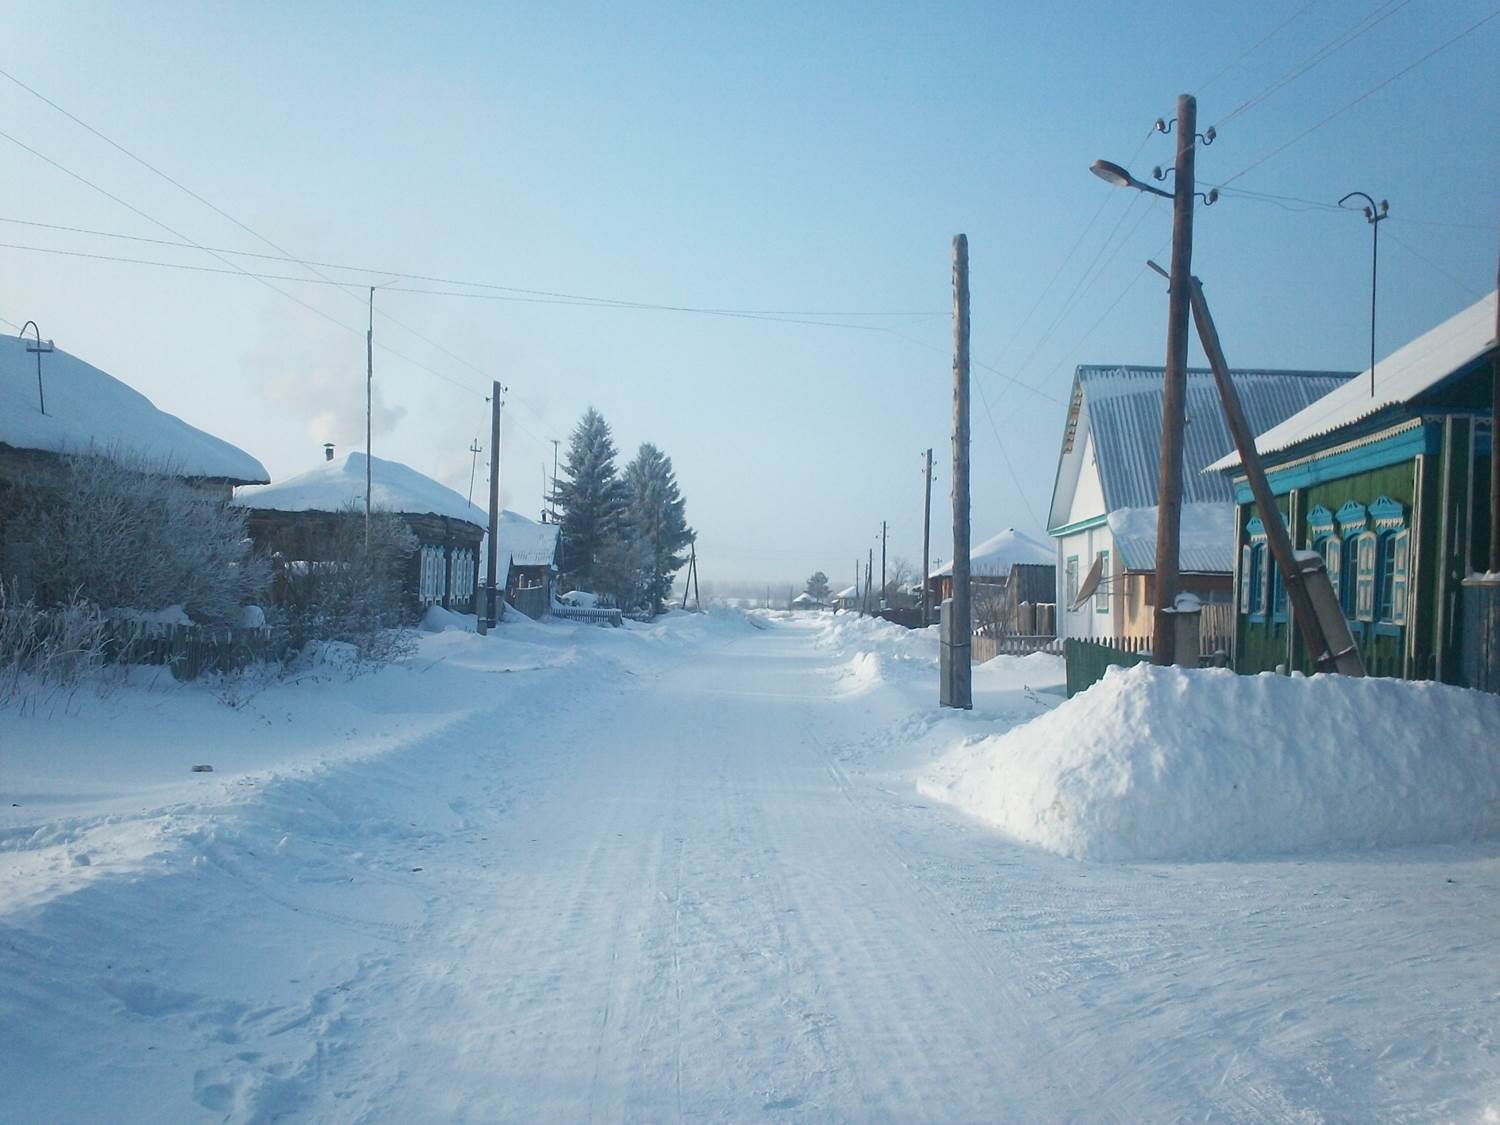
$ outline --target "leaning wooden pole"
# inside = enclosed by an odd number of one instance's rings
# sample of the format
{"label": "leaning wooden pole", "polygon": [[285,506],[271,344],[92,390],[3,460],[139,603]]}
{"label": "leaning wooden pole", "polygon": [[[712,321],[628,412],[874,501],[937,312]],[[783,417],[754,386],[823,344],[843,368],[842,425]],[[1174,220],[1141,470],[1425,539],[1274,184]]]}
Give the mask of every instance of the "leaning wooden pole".
{"label": "leaning wooden pole", "polygon": [[[1188,280],[1191,269],[1193,215],[1195,192],[1196,99],[1186,93],[1178,98],[1176,125],[1177,141],[1173,203],[1173,226],[1159,483],[1152,651],[1152,663],[1165,666],[1174,662],[1175,622],[1173,612],[1179,582],[1180,524],[1188,336]],[[1196,654],[1184,654],[1187,659],[1196,661]]]}
{"label": "leaning wooden pole", "polygon": [[969,451],[970,447],[970,309],[968,248],[966,235],[960,233],[953,238],[954,355],[953,364],[953,464],[952,491],[953,521],[953,593],[943,615],[942,643],[944,660],[940,704],[959,709],[972,708],[970,545]]}
{"label": "leaning wooden pole", "polygon": [[1199,279],[1191,276],[1188,281],[1191,308],[1198,335],[1213,373],[1226,418],[1261,520],[1265,526],[1269,549],[1279,571],[1291,606],[1293,618],[1318,671],[1361,674],[1363,670],[1352,644],[1341,644],[1338,651],[1333,651],[1306,585],[1303,568],[1299,565],[1287,527],[1264,472],[1252,432],[1237,394],[1215,325],[1205,299]]}

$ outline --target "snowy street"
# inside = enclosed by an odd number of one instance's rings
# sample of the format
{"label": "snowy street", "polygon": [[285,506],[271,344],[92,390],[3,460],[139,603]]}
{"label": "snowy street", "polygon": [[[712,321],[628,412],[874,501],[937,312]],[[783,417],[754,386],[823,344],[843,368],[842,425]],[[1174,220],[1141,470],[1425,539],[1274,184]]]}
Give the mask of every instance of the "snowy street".
{"label": "snowy street", "polygon": [[[410,666],[316,686],[274,685],[233,711],[195,689],[144,689],[81,702],[70,720],[0,717],[0,972],[0,1116],[7,1120],[230,1121],[1095,1120],[1483,1120],[1499,1106],[1500,852],[1488,845],[1193,865],[1084,863],[1021,847],[917,793],[913,773],[955,743],[1027,720],[1061,702],[1055,658],[1000,658],[977,669],[974,714],[938,716],[932,637],[840,618],[755,620],[726,612],[622,630],[508,624],[489,641],[454,632],[428,637]],[[64,785],[43,733],[71,722],[109,738]],[[153,757],[160,777],[134,788],[98,764],[130,752]],[[328,717],[305,734],[300,707]]]}

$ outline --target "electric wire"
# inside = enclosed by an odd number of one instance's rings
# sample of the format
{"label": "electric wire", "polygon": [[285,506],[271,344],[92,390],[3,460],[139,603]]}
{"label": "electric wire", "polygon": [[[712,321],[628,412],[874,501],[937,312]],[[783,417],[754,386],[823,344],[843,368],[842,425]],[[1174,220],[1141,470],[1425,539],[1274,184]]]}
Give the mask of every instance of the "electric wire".
{"label": "electric wire", "polygon": [[1300,141],[1409,73],[1441,52],[1452,46],[1500,16],[1500,9],[1496,9],[1437,46],[1358,96],[1334,110],[1310,126],[1270,150],[1233,175],[1215,184],[1221,191],[1232,183]]}
{"label": "electric wire", "polygon": [[1361,37],[1409,4],[1412,0],[1384,0],[1378,6],[1355,24],[1315,51],[1265,88],[1240,103],[1222,120],[1222,124],[1227,124],[1304,75],[1338,51]]}
{"label": "electric wire", "polygon": [[1208,79],[1198,84],[1196,88],[1200,93],[1210,87],[1228,72],[1270,40],[1292,22],[1317,4],[1320,0],[1311,0],[1284,19],[1255,43],[1218,70]]}
{"label": "electric wire", "polygon": [[1477,299],[1484,295],[1481,291],[1443,267],[1394,232],[1387,231],[1386,236],[1441,276],[1445,278],[1471,297]]}

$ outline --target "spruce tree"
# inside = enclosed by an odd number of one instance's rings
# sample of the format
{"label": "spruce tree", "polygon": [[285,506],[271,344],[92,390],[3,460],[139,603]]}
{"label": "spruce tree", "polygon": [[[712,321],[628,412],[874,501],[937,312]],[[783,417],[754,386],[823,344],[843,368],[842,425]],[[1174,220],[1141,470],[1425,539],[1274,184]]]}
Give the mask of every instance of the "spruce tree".
{"label": "spruce tree", "polygon": [[640,543],[645,552],[644,597],[652,613],[659,612],[670,591],[673,577],[687,562],[685,550],[695,537],[685,520],[685,502],[680,493],[671,460],[651,443],[642,443],[636,456],[625,469],[624,480],[627,502],[628,534]]}
{"label": "spruce tree", "polygon": [[625,508],[625,492],[615,467],[616,453],[609,426],[594,408],[590,406],[571,435],[563,479],[555,483],[554,502],[562,509],[563,573],[578,586],[594,590],[600,560],[609,544],[621,531]]}

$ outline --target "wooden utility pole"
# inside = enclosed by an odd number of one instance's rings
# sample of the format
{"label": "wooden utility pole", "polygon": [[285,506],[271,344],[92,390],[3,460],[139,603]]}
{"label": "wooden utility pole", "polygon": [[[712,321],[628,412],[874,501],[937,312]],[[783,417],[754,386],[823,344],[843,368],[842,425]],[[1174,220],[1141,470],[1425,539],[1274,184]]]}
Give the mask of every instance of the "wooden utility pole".
{"label": "wooden utility pole", "polygon": [[492,410],[490,451],[491,455],[489,505],[489,548],[487,562],[487,603],[485,617],[490,628],[497,624],[497,568],[498,534],[500,519],[500,444],[502,395],[505,390],[498,381],[493,381],[491,398]]}
{"label": "wooden utility pole", "polygon": [[[1291,605],[1292,616],[1318,671],[1364,675],[1363,661],[1344,624],[1339,637],[1331,636],[1320,620],[1314,600],[1307,585],[1310,574],[1297,559],[1288,529],[1268,482],[1256,448],[1254,434],[1244,413],[1198,278],[1190,276],[1188,285],[1192,313],[1199,337],[1214,375],[1226,419],[1267,535],[1267,541]],[[1328,579],[1323,575],[1331,629],[1338,629],[1343,619],[1334,602]],[[1321,560],[1310,559],[1312,572],[1321,570]]]}
{"label": "wooden utility pole", "polygon": [[365,536],[365,546],[367,553],[370,547],[372,492],[372,392],[373,370],[373,298],[375,290],[373,286],[369,288],[369,321],[367,331],[367,344],[366,459]]}
{"label": "wooden utility pole", "polygon": [[887,588],[887,570],[886,565],[887,543],[887,522],[883,520],[881,536],[882,546],[882,580],[878,602],[881,609],[886,608]]}
{"label": "wooden utility pole", "polygon": [[866,608],[866,613],[872,612],[871,607],[872,574],[873,558],[873,548],[869,548],[865,572],[865,583],[864,604]]}
{"label": "wooden utility pole", "polygon": [[953,240],[954,357],[953,362],[953,462],[952,491],[953,519],[953,594],[942,619],[940,704],[961,709],[972,709],[970,550],[969,456],[970,437],[970,328],[968,250],[966,235],[958,233]]}
{"label": "wooden utility pole", "polygon": [[[1492,359],[1492,411],[1489,496],[1489,554],[1488,569],[1490,573],[1500,573],[1500,345]],[[1497,340],[1500,340],[1500,300],[1497,300],[1496,319]],[[1497,288],[1500,288],[1500,263],[1497,263]]]}
{"label": "wooden utility pole", "polygon": [[931,492],[932,476],[932,449],[928,448],[925,453],[924,533],[921,580],[921,623],[923,628],[927,627],[929,620],[929,591],[928,584],[930,544]]}
{"label": "wooden utility pole", "polygon": [[[1173,229],[1159,485],[1152,654],[1156,666],[1174,663],[1174,626],[1172,613],[1178,586],[1184,428],[1193,216],[1195,197],[1196,102],[1192,95],[1179,96],[1176,121],[1177,140],[1173,202]],[[1196,652],[1183,657],[1196,661]]]}

